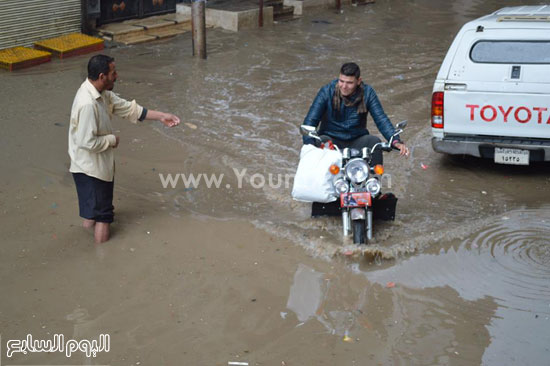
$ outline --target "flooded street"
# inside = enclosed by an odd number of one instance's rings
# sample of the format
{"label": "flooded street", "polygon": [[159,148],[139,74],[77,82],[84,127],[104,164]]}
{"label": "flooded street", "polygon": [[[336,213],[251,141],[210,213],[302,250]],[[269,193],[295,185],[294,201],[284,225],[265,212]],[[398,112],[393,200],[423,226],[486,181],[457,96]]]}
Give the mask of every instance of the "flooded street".
{"label": "flooded street", "polygon": [[[433,242],[431,230],[448,239],[473,232],[480,222],[513,208],[540,202],[540,189],[549,189],[544,167],[521,168],[496,166],[489,162],[474,160],[455,160],[433,153],[428,122],[433,81],[449,45],[457,31],[465,21],[505,5],[470,2],[445,10],[438,9],[437,4],[425,2],[381,2],[373,6],[349,7],[341,15],[328,10],[318,11],[297,21],[280,24],[272,28],[235,34],[218,32],[209,37],[209,61],[180,65],[176,62],[157,73],[164,78],[155,81],[154,86],[168,89],[178,102],[174,108],[185,112],[187,122],[200,127],[197,131],[184,127],[179,132],[165,131],[170,137],[190,146],[197,153],[187,158],[179,173],[224,176],[219,189],[209,189],[203,184],[196,190],[180,183],[178,189],[161,192],[163,200],[178,209],[182,200],[195,212],[216,217],[241,217],[255,220],[258,224],[288,238],[302,237],[304,230],[322,235],[308,235],[304,245],[309,248],[312,237],[323,235],[328,240],[314,244],[317,250],[331,252],[331,243],[342,245],[339,234],[340,220],[309,220],[310,206],[291,201],[287,175],[295,173],[301,143],[298,128],[319,88],[336,77],[340,64],[353,59],[362,67],[364,80],[376,89],[387,113],[395,123],[406,118],[410,124],[403,136],[412,148],[412,159],[404,160],[390,153],[386,158],[392,189],[400,198],[397,224],[381,226],[377,236],[388,256],[424,248]],[[152,55],[158,53],[171,55],[182,51],[171,44],[148,46]],[[266,185],[256,189],[262,179],[250,180],[254,174],[262,175]],[[379,133],[370,118],[368,124],[372,133]],[[241,189],[237,189],[240,177],[244,177]],[[134,80],[138,76],[126,75]]]}
{"label": "flooded street", "polygon": [[[438,1],[377,0],[373,5],[343,8],[341,15],[330,9],[308,9],[302,18],[261,29],[235,33],[209,28],[207,61],[192,59],[189,33],[166,41],[105,50],[116,59],[119,76],[115,91],[150,108],[173,112],[182,118],[181,126],[169,130],[157,123],[136,127],[117,119],[124,145],[117,153],[117,223],[114,240],[103,247],[93,246],[79,230],[73,182],[67,171],[66,136],[71,101],[85,74],[86,57],[77,57],[10,74],[0,73],[3,119],[0,204],[3,238],[0,248],[3,302],[0,306],[1,341],[31,333],[47,338],[56,333],[95,338],[101,333],[110,333],[113,341],[111,354],[70,360],[84,365],[226,365],[229,360],[261,365],[546,365],[550,359],[550,179],[547,163],[523,167],[498,165],[481,159],[447,157],[433,152],[429,119],[433,81],[450,44],[460,27],[467,21],[504,7],[536,2],[467,0],[445,3]],[[402,137],[412,151],[408,160],[395,153],[385,154],[385,169],[391,176],[391,189],[399,198],[395,222],[375,222],[374,242],[351,257],[343,256],[354,244],[342,239],[340,218],[310,219],[311,206],[291,200],[288,176],[295,173],[302,144],[298,129],[320,87],[336,78],[342,62],[354,61],[361,67],[363,80],[374,87],[392,123],[409,120]],[[182,181],[163,189],[159,175],[180,174],[220,178],[219,187],[185,185]],[[68,363],[64,355],[16,355],[7,361],[17,365]],[[371,133],[379,134],[370,116],[367,125]]]}

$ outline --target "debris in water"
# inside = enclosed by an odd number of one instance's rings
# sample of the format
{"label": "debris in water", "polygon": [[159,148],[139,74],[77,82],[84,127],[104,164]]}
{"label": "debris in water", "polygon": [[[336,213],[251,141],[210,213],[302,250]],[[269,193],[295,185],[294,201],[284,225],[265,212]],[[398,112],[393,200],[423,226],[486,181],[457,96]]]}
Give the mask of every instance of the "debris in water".
{"label": "debris in water", "polygon": [[57,203],[53,203],[51,206],[52,209],[54,209],[58,207]]}
{"label": "debris in water", "polygon": [[241,365],[246,366],[250,364],[247,362],[230,362],[232,361],[228,362],[228,365]]}
{"label": "debris in water", "polygon": [[428,169],[428,165],[426,165],[423,163],[421,163],[421,168],[424,170]]}
{"label": "debris in water", "polygon": [[482,194],[485,195],[488,193],[485,191],[481,191]]}
{"label": "debris in water", "polygon": [[321,24],[332,24],[332,22],[325,20],[313,20],[312,23]]}
{"label": "debris in water", "polygon": [[394,77],[394,78],[398,80],[403,80],[405,79],[404,75],[401,74]]}
{"label": "debris in water", "polygon": [[353,255],[353,251],[352,250],[348,250],[344,252],[344,255],[348,256],[352,256]]}
{"label": "debris in water", "polygon": [[353,342],[353,339],[347,335],[346,334],[343,338],[343,341],[346,342]]}
{"label": "debris in water", "polygon": [[188,127],[192,129],[197,129],[197,126],[194,124],[187,122],[183,123]]}
{"label": "debris in water", "polygon": [[286,319],[286,317],[288,313],[286,312],[280,312],[280,315],[282,319]]}
{"label": "debris in water", "polygon": [[396,286],[395,282],[389,282],[386,284],[386,288],[394,288]]}

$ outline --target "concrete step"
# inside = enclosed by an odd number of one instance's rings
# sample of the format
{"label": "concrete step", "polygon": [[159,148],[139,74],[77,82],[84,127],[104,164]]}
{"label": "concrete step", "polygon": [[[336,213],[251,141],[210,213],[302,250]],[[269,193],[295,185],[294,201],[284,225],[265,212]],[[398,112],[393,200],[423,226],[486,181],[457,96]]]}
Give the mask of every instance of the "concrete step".
{"label": "concrete step", "polygon": [[[206,11],[206,25],[221,28],[232,31],[237,31],[245,29],[251,29],[258,28],[259,7],[249,5],[252,3],[236,2],[237,3],[220,2],[212,5],[209,1]],[[265,7],[263,13],[264,27],[273,24],[273,7]],[[191,16],[191,7],[185,4],[176,4],[177,12],[186,16]],[[243,8],[243,4],[248,5]]]}
{"label": "concrete step", "polygon": [[119,23],[106,24],[98,29],[99,34],[104,38],[112,41],[127,44],[136,44],[175,36],[187,32],[191,31],[191,21],[189,17],[185,17],[177,14],[169,14],[165,15],[157,16],[141,19],[134,19]]}
{"label": "concrete step", "polygon": [[191,30],[191,24],[189,23],[186,27],[182,27],[178,28],[174,27],[166,27],[154,29],[149,29],[142,33],[138,32],[134,33],[128,33],[124,35],[115,36],[112,40],[118,42],[123,43],[127,45],[141,43],[156,40],[164,39],[188,32]]}
{"label": "concrete step", "polygon": [[158,38],[155,36],[148,35],[144,34],[134,34],[130,33],[124,36],[119,36],[111,40],[128,45],[138,44],[157,40]]}
{"label": "concrete step", "polygon": [[273,18],[274,16],[274,21],[283,21],[290,20],[294,19],[294,6],[284,6],[280,9],[276,10],[274,10]]}
{"label": "concrete step", "polygon": [[[283,9],[284,5],[284,1],[282,0],[267,0],[265,1],[264,2],[264,7],[271,6],[273,7],[274,11],[274,13]],[[259,5],[259,2],[258,3]]]}
{"label": "concrete step", "polygon": [[375,0],[352,0],[352,5],[365,5],[373,3],[375,3]]}

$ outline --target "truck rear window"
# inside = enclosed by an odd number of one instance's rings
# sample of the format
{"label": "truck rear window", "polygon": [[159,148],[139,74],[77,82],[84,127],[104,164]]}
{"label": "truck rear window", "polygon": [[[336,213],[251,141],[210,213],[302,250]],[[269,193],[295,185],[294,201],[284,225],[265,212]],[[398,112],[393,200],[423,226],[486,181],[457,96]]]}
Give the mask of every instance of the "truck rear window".
{"label": "truck rear window", "polygon": [[470,57],[474,62],[481,63],[499,63],[522,64],[550,64],[550,41],[498,41],[484,40],[474,44],[470,53]]}

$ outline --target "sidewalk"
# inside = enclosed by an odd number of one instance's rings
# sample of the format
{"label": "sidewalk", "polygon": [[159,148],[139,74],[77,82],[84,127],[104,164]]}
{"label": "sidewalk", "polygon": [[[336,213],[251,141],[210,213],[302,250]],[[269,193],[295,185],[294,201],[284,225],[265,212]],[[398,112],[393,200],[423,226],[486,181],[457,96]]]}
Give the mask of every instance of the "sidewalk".
{"label": "sidewalk", "polygon": [[172,37],[186,32],[191,31],[191,21],[189,16],[177,13],[168,14],[141,19],[133,19],[118,23],[112,23],[101,26],[98,30],[100,36],[107,40],[127,44],[137,44],[150,41]]}
{"label": "sidewalk", "polygon": [[[187,3],[179,3],[176,8],[176,13],[169,14],[140,19],[134,19],[122,22],[103,25],[98,29],[99,35],[107,40],[127,44],[135,44],[172,37],[186,32],[191,31],[191,6]],[[217,27],[232,31],[259,28],[259,0],[209,0],[206,4],[206,21],[207,27]],[[321,7],[335,7],[336,0],[264,0],[263,23],[265,27],[279,22],[297,19],[303,14],[304,8]],[[375,0],[341,0],[342,6],[357,5],[363,5],[375,2]]]}

